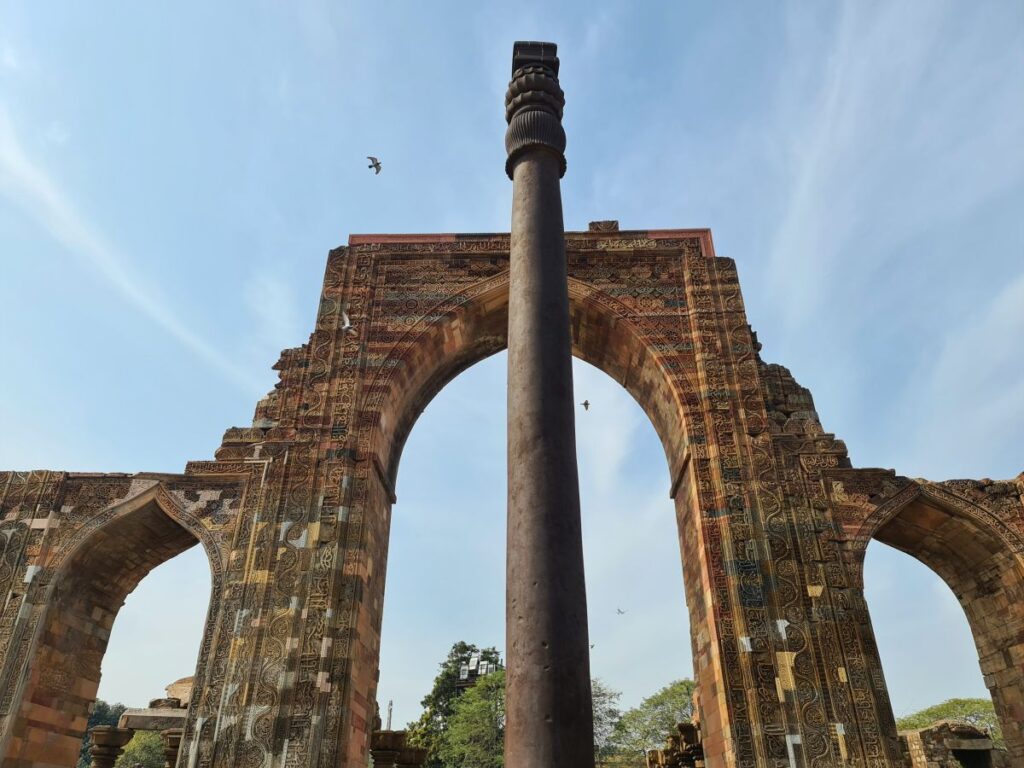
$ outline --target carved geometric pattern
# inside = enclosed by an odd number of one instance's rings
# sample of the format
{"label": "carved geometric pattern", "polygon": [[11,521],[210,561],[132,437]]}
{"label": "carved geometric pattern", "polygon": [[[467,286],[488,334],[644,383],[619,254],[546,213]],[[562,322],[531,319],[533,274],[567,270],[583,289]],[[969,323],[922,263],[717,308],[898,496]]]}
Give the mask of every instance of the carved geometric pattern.
{"label": "carved geometric pattern", "polygon": [[[212,459],[189,462],[181,475],[85,475],[44,471],[0,474],[0,766],[73,765],[105,648],[105,638],[124,596],[156,565],[199,541],[210,559],[213,588],[178,765],[319,768],[365,765],[373,719],[391,508],[403,444],[424,406],[453,376],[506,344],[509,235],[358,235],[329,253],[316,323],[307,344],[281,353],[276,388],[257,404],[252,426],[228,428]],[[693,646],[703,747],[709,766],[898,766],[902,758],[863,592],[862,555],[871,537],[894,543],[930,564],[962,596],[1013,757],[1024,760],[1024,697],[1024,475],[1011,482],[908,480],[890,471],[851,468],[845,445],[823,429],[810,395],[783,366],[765,362],[747,320],[734,261],[716,257],[708,230],[619,231],[610,224],[566,235],[574,354],[601,368],[633,394],[655,426],[668,460],[667,487],[675,501]],[[110,584],[102,590],[88,585],[102,561]]]}

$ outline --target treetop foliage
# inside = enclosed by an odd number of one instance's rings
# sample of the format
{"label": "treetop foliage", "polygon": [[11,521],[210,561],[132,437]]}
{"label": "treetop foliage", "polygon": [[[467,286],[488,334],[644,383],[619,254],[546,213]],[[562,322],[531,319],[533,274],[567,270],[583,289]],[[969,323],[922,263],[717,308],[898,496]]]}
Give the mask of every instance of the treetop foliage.
{"label": "treetop foliage", "polygon": [[696,684],[691,680],[676,680],[645,699],[636,707],[624,713],[617,723],[611,738],[617,751],[629,756],[643,757],[647,750],[661,748],[670,734],[675,732],[676,723],[691,721],[693,714],[693,692]]}
{"label": "treetop foliage", "polygon": [[505,706],[505,672],[500,670],[481,677],[453,703],[451,716],[440,745],[439,756],[444,765],[454,768],[502,768],[504,760]]}
{"label": "treetop foliage", "polygon": [[950,720],[967,723],[990,733],[994,743],[1000,747],[1004,744],[999,722],[992,701],[986,698],[954,698],[898,719],[896,723],[898,730],[914,730],[926,728],[942,720]]}
{"label": "treetop foliage", "polygon": [[617,748],[613,740],[616,726],[622,714],[617,706],[621,693],[610,688],[600,679],[594,678],[591,683],[594,736],[595,764],[601,765],[616,752]]}
{"label": "treetop foliage", "polygon": [[[409,725],[410,741],[428,749],[427,768],[504,768],[505,672],[499,671],[477,678],[476,683],[460,695],[456,685],[460,666],[478,651],[482,660],[497,662],[499,658],[496,648],[480,650],[474,645],[460,642],[453,645],[448,657],[442,662],[432,690],[422,701],[424,712],[419,720]],[[676,680],[640,702],[636,707],[621,714],[617,706],[620,694],[596,678],[592,683],[595,765],[619,768],[645,768],[647,750],[663,748],[679,722],[692,722],[694,680]],[[997,745],[1002,747],[1003,741],[992,702],[987,699],[952,699],[899,719],[896,726],[901,730],[925,728],[941,720],[965,722],[989,732]]]}
{"label": "treetop foliage", "polygon": [[444,733],[454,712],[455,700],[459,698],[457,685],[460,667],[464,664],[468,664],[471,656],[478,652],[482,661],[497,663],[501,660],[497,648],[489,647],[481,650],[475,645],[459,641],[453,645],[447,657],[440,665],[440,669],[431,690],[421,701],[424,710],[420,718],[407,726],[410,743],[427,749],[428,753],[425,768],[443,768],[444,764],[440,756]]}
{"label": "treetop foliage", "polygon": [[[478,678],[475,684],[460,694],[457,685],[459,669],[475,653],[480,653],[481,660],[497,662],[499,658],[496,648],[488,648],[481,651],[474,645],[460,642],[455,644],[441,665],[432,689],[422,701],[424,711],[420,719],[408,726],[410,742],[428,749],[427,768],[502,768],[504,760],[505,701],[505,673],[500,671]],[[676,681],[646,699],[636,708],[622,714],[617,706],[620,695],[597,678],[591,681],[593,707],[595,763],[600,766],[645,766],[645,749],[662,747],[678,722],[691,719],[694,682],[687,680]]]}

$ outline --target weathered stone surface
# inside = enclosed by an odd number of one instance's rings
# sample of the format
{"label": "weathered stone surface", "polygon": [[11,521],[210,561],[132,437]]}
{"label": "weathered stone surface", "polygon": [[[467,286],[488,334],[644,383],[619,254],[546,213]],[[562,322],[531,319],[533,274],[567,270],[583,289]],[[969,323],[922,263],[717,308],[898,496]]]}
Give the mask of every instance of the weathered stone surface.
{"label": "weathered stone surface", "polygon": [[370,753],[373,758],[374,768],[417,768],[425,763],[427,755],[427,749],[411,746],[407,742],[408,733],[404,731],[375,730],[372,735]]}
{"label": "weathered stone surface", "polygon": [[699,728],[695,723],[677,723],[674,733],[669,735],[664,748],[655,750],[648,750],[646,754],[646,768],[704,768],[705,764],[703,757]]}
{"label": "weathered stone surface", "polygon": [[183,732],[180,727],[173,727],[164,730],[160,733],[165,761],[165,768],[175,768],[177,761],[181,743]]}
{"label": "weathered stone surface", "polygon": [[90,732],[90,745],[88,751],[91,758],[93,768],[112,768],[118,756],[123,752],[123,748],[133,737],[133,732],[129,729],[101,725],[93,728]]}
{"label": "weathered stone surface", "polygon": [[[90,475],[45,471],[0,473],[0,761],[3,768],[74,766],[110,629],[125,595],[155,566],[199,540],[210,558],[214,589],[178,762],[198,768],[364,766],[373,716],[391,505],[403,443],[423,407],[459,371],[506,346],[509,235],[359,235],[329,254],[318,316],[309,343],[281,354],[278,386],[258,404],[253,425],[228,430],[214,460],[191,462],[181,475]],[[1009,749],[1009,765],[1024,763],[1024,474],[1008,481],[925,482],[882,469],[852,469],[844,444],[820,425],[811,396],[785,368],[763,361],[745,315],[734,261],[716,256],[707,229],[566,233],[573,352],[625,385],[649,415],[666,450],[666,488],[675,500],[698,691],[702,745],[708,766],[755,766],[798,765],[900,767],[903,760],[863,592],[862,563],[870,539],[890,541],[926,562],[948,581],[964,605]],[[351,318],[354,332],[343,330],[342,311]]]}
{"label": "weathered stone surface", "polygon": [[1011,764],[1005,751],[994,747],[988,733],[966,723],[954,721],[941,721],[926,728],[900,732],[899,737],[904,750],[907,768],[1010,768]]}
{"label": "weathered stone surface", "polygon": [[158,731],[173,728],[182,728],[185,722],[187,711],[183,708],[159,708],[152,707],[144,709],[127,709],[118,720],[118,727],[135,730]]}
{"label": "weathered stone surface", "polygon": [[178,699],[182,706],[187,707],[191,699],[194,679],[191,675],[180,679],[166,686],[165,690],[168,698]]}

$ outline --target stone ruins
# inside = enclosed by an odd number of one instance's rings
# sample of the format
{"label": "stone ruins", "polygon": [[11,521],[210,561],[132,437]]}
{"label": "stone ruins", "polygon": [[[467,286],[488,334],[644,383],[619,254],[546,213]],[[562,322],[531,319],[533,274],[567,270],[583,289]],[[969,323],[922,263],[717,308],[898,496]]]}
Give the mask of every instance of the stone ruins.
{"label": "stone ruins", "polygon": [[907,768],[1012,768],[1009,758],[1003,750],[996,749],[987,733],[969,724],[953,721],[941,721],[926,728],[900,732],[900,739],[904,748]]}
{"label": "stone ruins", "polygon": [[[193,768],[363,768],[371,745],[391,511],[403,445],[424,406],[458,373],[508,344],[510,235],[500,234],[355,235],[328,254],[322,294],[309,342],[281,354],[278,385],[256,405],[252,425],[228,429],[212,458],[188,462],[180,474],[89,474],[50,470],[0,472],[0,764],[5,768],[71,768],[77,758],[111,628],[125,598],[151,569],[198,543],[210,558],[212,595],[176,764]],[[628,390],[648,414],[665,449],[666,491],[675,503],[690,625],[702,756],[708,768],[790,766],[901,767],[903,758],[863,590],[862,566],[867,544],[876,538],[918,558],[941,576],[961,601],[974,635],[980,664],[1003,728],[1011,764],[1024,764],[1024,473],[1010,481],[912,479],[891,470],[852,467],[844,444],[820,424],[811,396],[788,370],[766,359],[746,317],[736,261],[717,256],[707,229],[620,230],[613,221],[564,234],[571,353],[606,372]],[[508,651],[509,678],[519,657]]]}

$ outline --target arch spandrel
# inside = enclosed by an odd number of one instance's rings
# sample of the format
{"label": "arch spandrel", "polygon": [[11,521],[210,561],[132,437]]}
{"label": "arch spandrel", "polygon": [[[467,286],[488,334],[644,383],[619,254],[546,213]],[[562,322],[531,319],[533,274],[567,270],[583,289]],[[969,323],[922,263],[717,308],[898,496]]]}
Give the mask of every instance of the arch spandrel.
{"label": "arch spandrel", "polygon": [[844,543],[852,553],[861,559],[868,544],[909,507],[934,508],[949,516],[963,519],[1019,557],[1024,557],[1024,474],[1008,481],[974,480],[959,480],[935,482],[898,476],[891,470],[851,469],[826,469],[822,474],[822,482],[832,503],[832,509]]}
{"label": "arch spandrel", "polygon": [[[370,443],[393,488],[395,484],[401,452],[413,423],[432,398],[462,370],[507,347],[508,271],[502,270],[434,306],[397,340],[370,383],[364,406],[380,414]],[[655,426],[669,462],[671,478],[675,478],[686,462],[687,406],[680,394],[696,388],[692,378],[666,360],[666,352],[677,347],[655,328],[641,330],[642,317],[606,293],[580,279],[569,278],[570,312],[574,355],[602,370],[630,391]],[[377,323],[386,323],[392,318],[376,317]]]}

